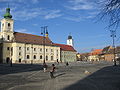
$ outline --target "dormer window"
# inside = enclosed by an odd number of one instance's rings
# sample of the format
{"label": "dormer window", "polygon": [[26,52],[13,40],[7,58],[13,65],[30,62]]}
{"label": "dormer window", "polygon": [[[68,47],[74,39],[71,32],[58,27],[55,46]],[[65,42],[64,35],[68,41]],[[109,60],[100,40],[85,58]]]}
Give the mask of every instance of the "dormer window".
{"label": "dormer window", "polygon": [[8,27],[10,27],[10,23],[8,23]]}

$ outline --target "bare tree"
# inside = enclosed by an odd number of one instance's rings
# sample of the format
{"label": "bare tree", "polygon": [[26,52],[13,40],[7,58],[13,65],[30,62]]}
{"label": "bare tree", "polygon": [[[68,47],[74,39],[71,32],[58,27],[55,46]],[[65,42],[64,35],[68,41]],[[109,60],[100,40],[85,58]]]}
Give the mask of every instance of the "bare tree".
{"label": "bare tree", "polygon": [[100,12],[100,17],[101,19],[105,19],[109,21],[109,26],[107,27],[112,28],[116,29],[115,30],[119,27],[120,23],[120,0],[104,0],[102,3],[105,5],[101,7],[103,7],[101,13]]}

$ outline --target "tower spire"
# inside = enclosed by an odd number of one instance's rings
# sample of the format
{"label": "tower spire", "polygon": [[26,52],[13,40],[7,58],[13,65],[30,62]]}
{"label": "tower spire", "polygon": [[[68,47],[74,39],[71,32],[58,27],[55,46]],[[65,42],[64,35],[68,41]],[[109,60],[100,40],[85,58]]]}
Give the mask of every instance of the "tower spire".
{"label": "tower spire", "polygon": [[12,18],[12,14],[11,16],[10,11],[9,5],[8,3],[8,8],[6,8],[6,13],[4,14],[4,18],[8,18],[6,19],[11,18]]}

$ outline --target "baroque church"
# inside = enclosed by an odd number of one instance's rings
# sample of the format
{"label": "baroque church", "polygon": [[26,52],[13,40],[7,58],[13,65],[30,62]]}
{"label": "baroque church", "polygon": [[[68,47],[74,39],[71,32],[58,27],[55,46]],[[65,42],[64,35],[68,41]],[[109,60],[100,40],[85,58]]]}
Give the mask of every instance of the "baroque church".
{"label": "baroque church", "polygon": [[12,19],[12,15],[10,13],[10,8],[6,8],[6,14],[5,12],[4,17],[1,21],[0,38],[0,63],[34,63],[52,62],[71,62],[76,61],[76,51],[73,47],[73,40],[71,35],[68,36],[67,45],[63,44],[61,44],[53,43],[48,36],[48,34],[47,32],[45,36],[42,36],[34,35],[30,34],[17,32],[14,31],[14,20]]}

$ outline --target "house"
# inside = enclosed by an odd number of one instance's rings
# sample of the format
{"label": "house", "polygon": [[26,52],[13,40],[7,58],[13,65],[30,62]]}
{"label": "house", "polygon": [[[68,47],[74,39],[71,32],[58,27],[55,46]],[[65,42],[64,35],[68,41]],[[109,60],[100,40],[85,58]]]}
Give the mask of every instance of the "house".
{"label": "house", "polygon": [[102,49],[95,49],[89,53],[89,55],[88,59],[91,61],[99,61],[100,59],[100,54],[102,53]]}
{"label": "house", "polygon": [[103,57],[103,60],[109,61],[113,61],[114,57],[114,48],[112,46],[108,46],[104,48],[103,48],[101,56]]}

